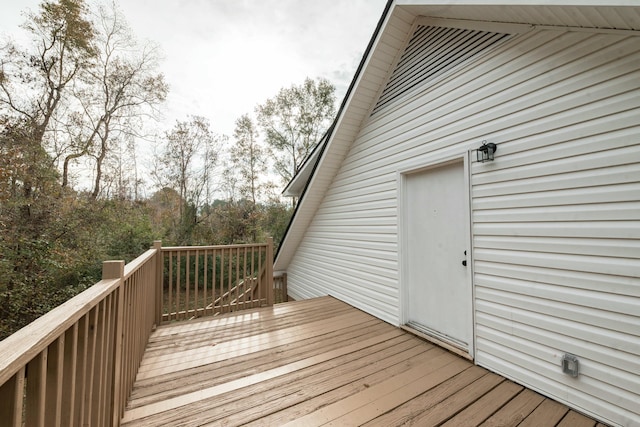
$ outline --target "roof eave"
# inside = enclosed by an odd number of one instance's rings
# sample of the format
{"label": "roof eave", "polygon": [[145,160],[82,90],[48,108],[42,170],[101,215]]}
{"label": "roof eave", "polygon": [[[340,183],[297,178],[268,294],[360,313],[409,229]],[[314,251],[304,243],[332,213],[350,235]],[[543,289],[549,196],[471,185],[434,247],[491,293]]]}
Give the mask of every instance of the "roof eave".
{"label": "roof eave", "polygon": [[275,255],[274,268],[276,270],[282,269],[281,250],[287,243],[287,241],[290,236],[290,231],[296,220],[298,212],[304,201],[309,187],[312,181],[316,171],[323,157],[324,152],[332,137],[336,126],[345,111],[348,101],[351,97],[353,91],[364,69],[364,67],[376,41],[379,37],[383,27],[392,7],[394,0],[388,0],[383,11],[356,71],[342,101],[333,123],[327,131],[324,141],[318,148],[318,158],[313,164],[309,178],[306,180],[304,188],[300,195],[299,199],[291,219],[288,225],[282,240]]}
{"label": "roof eave", "polygon": [[[498,1],[476,0],[462,0],[458,2],[425,0],[389,0],[374,32],[330,130],[327,135],[327,141],[320,147],[319,156],[313,167],[302,192],[297,206],[276,254],[275,268],[281,270],[286,269],[311,220],[332,178],[324,169],[334,169],[334,163],[339,162],[340,156],[336,154],[336,144],[346,141],[341,124],[345,115],[349,114],[352,106],[351,102],[360,89],[357,84],[365,75],[368,62],[377,52],[377,45],[384,40],[389,20],[422,16],[445,19],[524,24],[533,26],[566,27],[614,30],[640,31],[640,8],[635,0],[613,0],[602,5],[602,1],[588,0],[506,0]],[[580,14],[563,13],[556,17],[553,11],[559,7],[565,7],[567,12],[580,7]],[[623,11],[625,20],[615,19]],[[310,200],[309,192],[312,187],[314,195]],[[301,211],[304,211],[304,219],[300,221]],[[405,25],[408,37],[410,26]],[[620,26],[612,25],[617,22],[622,22]],[[509,17],[511,12],[516,17]],[[571,22],[565,19],[576,19]],[[358,99],[362,105],[362,99]]]}

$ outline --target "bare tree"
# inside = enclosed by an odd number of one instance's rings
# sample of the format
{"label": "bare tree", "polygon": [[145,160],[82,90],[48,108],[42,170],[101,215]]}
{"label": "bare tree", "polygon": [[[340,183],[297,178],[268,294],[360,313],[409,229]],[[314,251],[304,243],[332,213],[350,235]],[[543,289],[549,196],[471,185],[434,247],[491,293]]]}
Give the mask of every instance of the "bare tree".
{"label": "bare tree", "polygon": [[239,176],[240,180],[239,190],[242,197],[251,200],[254,208],[260,196],[265,184],[262,182],[267,171],[266,164],[266,152],[259,142],[257,128],[249,115],[245,114],[236,120],[236,125],[234,133],[235,144],[231,147],[230,151],[232,166]]}
{"label": "bare tree", "polygon": [[[7,113],[21,123],[21,128],[25,131],[23,142],[32,146],[31,153],[46,153],[45,133],[51,128],[51,122],[61,105],[72,84],[81,72],[91,66],[95,57],[93,24],[87,18],[87,9],[83,0],[58,0],[57,2],[46,1],[41,4],[39,14],[29,14],[24,28],[30,32],[33,40],[32,50],[22,50],[11,44],[4,46],[0,63],[0,107]],[[34,169],[23,185],[25,197],[30,197],[37,175]],[[43,159],[31,159],[32,164]]]}
{"label": "bare tree", "polygon": [[137,156],[134,137],[132,136],[126,136],[123,138],[118,138],[113,141],[110,149],[111,155],[105,159],[104,167],[103,182],[101,189],[106,198],[122,200],[139,200],[139,188],[142,183],[138,176]]}
{"label": "bare tree", "polygon": [[197,213],[202,203],[202,196],[206,193],[211,181],[211,176],[218,159],[218,138],[212,133],[208,120],[199,116],[191,116],[188,121],[177,121],[173,129],[166,133],[166,144],[163,150],[155,155],[153,176],[159,188],[169,188],[175,190],[178,194],[180,203],[176,227],[181,230],[179,238],[186,239],[197,222]]}
{"label": "bare tree", "polygon": [[111,150],[111,146],[116,139],[127,134],[135,134],[140,125],[138,119],[142,117],[154,117],[158,105],[166,99],[168,87],[162,74],[156,71],[159,57],[156,46],[149,44],[140,47],[130,30],[122,14],[114,4],[109,8],[99,7],[96,31],[96,45],[98,49],[95,66],[87,70],[87,78],[88,84],[78,85],[75,92],[76,98],[81,107],[81,126],[75,126],[81,131],[70,137],[71,143],[64,158],[62,176],[62,187],[68,185],[69,166],[72,161],[84,156],[90,155],[95,159],[94,182],[91,197],[95,199],[100,193],[104,162]]}

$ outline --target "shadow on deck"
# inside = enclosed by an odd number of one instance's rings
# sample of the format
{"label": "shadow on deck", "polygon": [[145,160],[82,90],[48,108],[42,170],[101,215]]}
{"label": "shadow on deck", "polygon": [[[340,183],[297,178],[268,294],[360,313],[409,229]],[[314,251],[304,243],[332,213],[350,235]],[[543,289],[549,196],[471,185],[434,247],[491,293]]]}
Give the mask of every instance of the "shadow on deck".
{"label": "shadow on deck", "polygon": [[486,425],[555,426],[595,426],[596,422],[536,393],[477,366],[457,356],[330,297],[280,304],[270,307],[160,326],[152,333],[122,420],[122,426],[197,425],[295,425],[306,426],[325,425],[437,425],[466,426]]}

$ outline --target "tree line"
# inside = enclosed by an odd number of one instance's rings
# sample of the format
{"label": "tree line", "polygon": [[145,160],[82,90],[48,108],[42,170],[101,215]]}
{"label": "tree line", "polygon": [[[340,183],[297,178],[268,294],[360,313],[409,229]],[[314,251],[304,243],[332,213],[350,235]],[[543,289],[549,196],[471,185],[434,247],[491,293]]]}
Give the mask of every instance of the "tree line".
{"label": "tree line", "polygon": [[[42,1],[37,12],[28,13],[23,27],[32,42],[25,47],[5,40],[0,47],[0,340],[100,279],[102,260],[135,258],[159,238],[167,245],[231,244],[261,241],[272,235],[278,245],[292,213],[292,202],[280,199],[279,191],[294,175],[328,127],[335,113],[335,87],[328,81],[318,77],[283,89],[236,120],[233,136],[216,134],[208,118],[195,114],[176,121],[172,129],[158,132],[160,112],[170,89],[160,69],[160,53],[157,45],[137,41],[116,3],[101,4],[78,0]],[[137,155],[141,144],[153,147],[151,171],[144,172]]]}

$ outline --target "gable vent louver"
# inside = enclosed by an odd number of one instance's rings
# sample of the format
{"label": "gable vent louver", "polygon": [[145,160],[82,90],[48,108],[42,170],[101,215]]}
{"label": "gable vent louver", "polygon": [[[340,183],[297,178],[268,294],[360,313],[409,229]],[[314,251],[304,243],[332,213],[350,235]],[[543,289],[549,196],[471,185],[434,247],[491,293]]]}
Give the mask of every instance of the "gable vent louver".
{"label": "gable vent louver", "polygon": [[426,81],[432,80],[459,65],[475,57],[505,39],[509,34],[464,29],[429,26],[418,26],[414,33],[384,89],[373,110],[372,115],[386,106],[401,98],[412,90]]}

